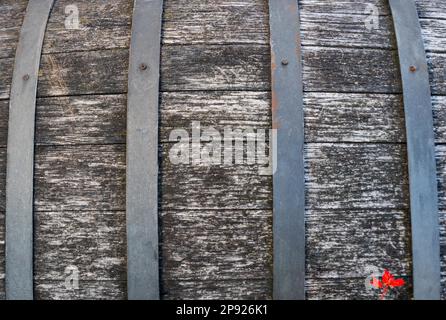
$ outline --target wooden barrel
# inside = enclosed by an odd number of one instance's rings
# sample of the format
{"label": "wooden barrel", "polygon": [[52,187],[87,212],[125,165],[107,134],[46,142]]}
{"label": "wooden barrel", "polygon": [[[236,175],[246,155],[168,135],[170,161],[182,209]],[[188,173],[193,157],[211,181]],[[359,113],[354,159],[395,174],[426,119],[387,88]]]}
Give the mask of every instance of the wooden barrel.
{"label": "wooden barrel", "polygon": [[[176,142],[169,137],[174,129],[183,129],[191,137],[195,124],[223,133],[225,128],[267,130],[273,126],[271,76],[270,19],[268,0],[165,0],[163,4],[159,88],[159,164],[158,187],[160,295],[161,299],[273,299],[273,176],[259,174],[259,162],[235,164],[171,163],[169,155]],[[406,281],[406,285],[391,291],[386,298],[409,299],[413,297],[413,265],[408,158],[402,75],[393,20],[388,0],[335,1],[301,0],[299,4],[305,135],[305,298],[310,299],[377,299],[380,293],[366,284],[371,272],[387,270]],[[45,31],[38,75],[34,141],[33,206],[34,225],[33,282],[35,299],[127,299],[126,171],[126,144],[129,60],[134,0],[55,0],[51,10]],[[438,190],[441,272],[441,298],[446,298],[445,248],[446,100],[446,0],[415,0],[429,69],[434,121]],[[24,0],[2,0],[0,6],[0,296],[5,299],[5,233],[8,126],[11,87],[17,46],[28,3]]]}

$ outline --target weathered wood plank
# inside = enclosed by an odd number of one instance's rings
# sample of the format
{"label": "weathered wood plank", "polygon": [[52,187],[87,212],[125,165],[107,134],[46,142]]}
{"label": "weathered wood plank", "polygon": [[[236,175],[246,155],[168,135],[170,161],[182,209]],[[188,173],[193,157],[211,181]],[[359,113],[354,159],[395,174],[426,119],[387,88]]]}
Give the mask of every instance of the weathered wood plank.
{"label": "weathered wood plank", "polygon": [[6,161],[7,153],[6,148],[2,147],[0,147],[0,212],[5,212],[6,210],[6,206],[5,208],[6,202],[6,172]]}
{"label": "weathered wood plank", "polygon": [[[11,57],[15,55],[20,29],[25,13],[28,1],[24,0],[3,0],[0,6],[0,58]],[[12,76],[12,69],[10,73]]]}
{"label": "weathered wood plank", "polygon": [[[364,15],[340,14],[324,14],[307,12],[303,11],[301,14],[301,24],[302,44],[305,46],[350,47],[360,49],[368,48],[396,50],[396,44],[392,18],[391,16],[381,16],[374,18],[379,20],[372,28]],[[425,47],[427,51],[440,52],[446,52],[446,41],[444,35],[446,28],[446,20],[440,19],[420,19]]]}
{"label": "weathered wood plank", "polygon": [[441,276],[442,282],[441,280],[442,288],[441,294],[443,300],[446,299],[446,211],[442,210],[439,211],[440,217],[440,246],[441,244],[440,250],[441,272]]}
{"label": "weathered wood plank", "polygon": [[174,281],[162,280],[162,286],[161,291],[162,299],[171,300],[213,300],[217,299],[228,300],[259,300],[272,299],[272,279],[244,280],[236,279],[238,280],[216,281]]}
{"label": "weathered wood plank", "polygon": [[76,267],[79,272],[79,280],[126,280],[125,212],[121,211],[109,212],[97,212],[93,211],[83,212],[70,211],[66,212],[37,212],[35,214],[35,264],[34,273],[37,280],[65,280],[69,273],[66,267]]}
{"label": "weathered wood plank", "polygon": [[0,100],[0,147],[6,147],[7,143],[8,122],[9,116],[9,100]]}
{"label": "weathered wood plank", "polygon": [[[316,93],[306,93],[304,97],[305,107],[306,142],[405,142],[404,114],[401,95]],[[125,143],[126,120],[126,95],[121,95],[88,96],[41,98],[37,100],[36,131],[36,144],[43,145],[94,144]],[[160,125],[160,139],[164,142],[169,141],[169,135],[173,129],[185,129],[191,134],[192,121],[199,121],[202,129],[213,127],[223,134],[224,127],[239,128],[267,129],[271,128],[270,92],[221,92],[167,92],[161,94]],[[434,97],[433,101],[436,118],[437,142],[446,142],[446,119],[443,112],[446,107],[446,98]],[[0,101],[0,146],[6,146],[7,130],[8,101]]]}
{"label": "weathered wood plank", "polygon": [[427,57],[430,76],[431,91],[433,95],[446,95],[446,54],[428,53]]}
{"label": "weathered wood plank", "polygon": [[303,10],[300,14],[302,42],[303,46],[313,46],[342,47],[352,47],[360,49],[368,48],[385,49],[396,49],[395,36],[393,29],[392,18],[389,16],[381,16],[377,17],[378,21],[372,30],[367,23],[367,16],[354,14],[339,14],[314,12]]}
{"label": "weathered wood plank", "polygon": [[209,0],[205,1],[199,0],[165,0],[163,35],[163,43],[168,44],[221,44],[238,43],[269,44],[268,16],[268,10],[267,1],[259,0],[245,0],[233,1]]}
{"label": "weathered wood plank", "polygon": [[389,211],[377,210],[310,210],[306,211],[307,237],[307,277],[312,278],[350,278],[361,277],[366,273],[365,268],[373,266],[381,270],[387,268],[400,275],[407,275],[411,273],[410,228],[409,214],[407,210],[393,210]]}
{"label": "weathered wood plank", "polygon": [[398,59],[396,51],[370,49],[356,50],[348,48],[335,48],[311,47],[303,50],[303,82],[305,91],[328,92],[353,92],[376,93],[390,93],[401,92],[401,79],[399,69]]}
{"label": "weathered wood plank", "polygon": [[372,5],[378,9],[379,15],[390,15],[390,10],[385,0],[345,0],[337,1],[315,0],[300,0],[299,4],[301,12],[321,13],[332,14],[341,14],[368,15],[369,13],[368,6]]}
{"label": "weathered wood plank", "polygon": [[[266,91],[270,90],[269,61],[269,54],[266,46],[229,45],[225,46],[164,46],[162,56],[161,91],[204,90],[231,90]],[[306,91],[326,92],[401,93],[401,83],[396,52],[387,50],[311,47],[304,50],[304,85]],[[114,93],[126,93],[126,64],[128,54],[127,50],[107,50],[105,51],[81,52],[62,54],[43,55],[40,73],[38,96],[48,96]],[[432,89],[433,94],[440,95],[446,94],[444,69],[445,54],[432,53],[428,55],[431,67]],[[0,99],[7,99],[9,95],[10,78],[2,74],[0,85]],[[12,68],[12,59],[0,59],[0,66],[7,68]]]}
{"label": "weathered wood plank", "polygon": [[446,19],[446,3],[442,0],[416,0],[417,9],[419,13],[419,16],[423,18],[435,18]]}
{"label": "weathered wood plank", "polygon": [[1,300],[5,299],[5,293],[6,295],[5,288],[5,216],[4,212],[0,212],[0,300]]}
{"label": "weathered wood plank", "polygon": [[162,213],[161,222],[162,229],[161,240],[162,264],[163,276],[166,281],[195,281],[241,280],[271,278],[272,252],[272,210],[266,211],[219,210],[197,211],[186,210],[182,211],[173,211],[167,210]]}
{"label": "weathered wood plank", "polygon": [[[85,96],[42,98],[37,100],[36,123],[36,144],[41,145],[61,145],[84,144],[106,144],[125,143],[126,135],[126,107],[127,99],[126,95],[109,95],[89,96]],[[0,133],[2,127],[0,119]]]}
{"label": "weathered wood plank", "polygon": [[439,205],[440,209],[445,209],[446,207],[446,145],[442,144],[443,145],[437,145],[436,148],[437,175],[438,185],[438,189]]}
{"label": "weathered wood plank", "polygon": [[79,281],[79,289],[72,289],[66,286],[65,281],[35,280],[35,287],[34,291],[36,300],[121,300],[126,299],[126,281]]}
{"label": "weathered wood plank", "polygon": [[424,42],[426,51],[441,52],[446,52],[446,37],[444,36],[446,29],[446,19],[420,19],[420,23],[422,28],[422,35]]}
{"label": "weathered wood plank", "polygon": [[[342,144],[322,143],[307,145],[305,157],[307,164],[307,206],[312,209],[357,208],[407,208],[407,168],[405,146],[389,144]],[[107,146],[39,147],[36,150],[35,190],[35,208],[41,211],[78,210],[124,210],[125,154],[123,145],[111,145]],[[209,166],[204,164],[196,165],[186,164],[174,165],[169,161],[168,154],[171,144],[162,145],[162,161],[160,181],[162,188],[161,209],[271,209],[271,176],[259,176],[259,165]],[[0,209],[5,207],[3,198]]]}
{"label": "weathered wood plank", "polygon": [[313,209],[366,208],[407,208],[408,204],[407,155],[405,146],[396,144],[343,144],[321,143],[319,144],[307,144],[306,148],[307,186],[307,207]]}
{"label": "weathered wood plank", "polygon": [[[267,46],[257,46],[237,45],[233,46],[164,46],[162,52],[161,77],[161,89],[165,91],[186,90],[269,90],[269,55]],[[114,50],[52,54],[42,56],[38,93],[38,97],[45,96],[75,95],[86,94],[113,93],[125,93],[127,89],[128,50],[118,49]],[[9,97],[10,76],[0,74],[0,99],[5,99]],[[8,69],[12,67],[12,59],[0,59],[0,68]]]}
{"label": "weathered wood plank", "polygon": [[210,209],[261,210],[265,209],[270,210],[272,207],[272,181],[271,176],[265,176],[259,175],[259,167],[255,165],[235,165],[228,166],[218,165],[212,166],[202,165],[185,165],[187,164],[174,165],[169,162],[165,146],[162,151],[163,154],[160,180],[162,196],[160,200],[161,210],[172,209],[180,210],[195,209]]}
{"label": "weathered wood plank", "polygon": [[[306,142],[390,142],[405,143],[404,113],[401,95],[381,94],[312,93],[304,94],[305,110]],[[85,96],[45,98],[38,99],[36,123],[36,144],[41,145],[60,145],[125,143],[126,95]],[[161,94],[160,125],[160,137],[163,142],[169,141],[169,135],[173,129],[186,129],[191,136],[191,126],[193,121],[199,121],[202,129],[213,127],[223,134],[225,125],[234,129],[239,128],[267,129],[271,126],[270,93],[266,92],[167,92]],[[432,99],[437,143],[446,143],[446,96],[434,96]],[[6,147],[8,108],[8,100],[0,101],[0,147]]]}
{"label": "weathered wood plank", "polygon": [[[377,9],[379,15],[390,15],[390,9],[387,0],[346,0],[336,1],[314,0],[301,0],[300,3],[301,11],[304,12],[331,14],[369,15],[371,11],[367,8],[372,5]],[[416,0],[417,7],[420,17],[425,18],[446,18],[446,5],[443,0]]]}
{"label": "weathered wood plank", "polygon": [[[98,1],[78,0],[74,2],[70,0],[60,0],[55,2],[48,24],[46,36],[43,49],[44,53],[64,52],[77,51],[125,48],[129,47],[131,20],[131,16],[134,2],[125,0],[103,1]],[[70,10],[77,10],[78,16],[78,24],[76,21],[76,13]]]}
{"label": "weathered wood plank", "polygon": [[270,90],[270,77],[269,72],[270,58],[268,46],[236,45],[230,45],[226,46],[164,46],[161,57],[161,91],[195,90]]}
{"label": "weathered wood plank", "polygon": [[90,210],[108,211],[117,210],[125,210],[125,145],[105,145],[104,146],[70,147],[61,148],[49,147],[37,147],[35,155],[35,194],[34,201],[36,211]]}
{"label": "weathered wood plank", "polygon": [[[263,44],[268,44],[268,10],[266,2],[262,0],[248,1],[200,1],[169,0],[164,3],[163,43],[168,44]],[[78,0],[74,3],[70,0],[60,0],[55,3],[48,25],[43,51],[45,53],[99,50],[106,49],[129,48],[132,2],[127,0],[101,1]],[[10,3],[1,6],[5,14],[0,21],[0,37],[5,40],[0,44],[0,58],[14,56],[14,49],[26,5],[25,1],[16,4]],[[78,27],[71,22],[70,7],[76,5],[79,21]],[[68,22],[68,28],[64,25]]]}
{"label": "weathered wood plank", "polygon": [[[308,278],[307,280],[306,287],[307,299],[312,300],[378,300],[380,297],[380,291],[376,290],[366,290],[365,284],[366,274],[362,277],[356,278],[338,278],[326,279]],[[412,285],[411,287],[412,279],[410,278],[405,278],[405,280],[408,285],[390,291],[386,297],[389,300],[408,300],[412,299]]]}
{"label": "weathered wood plank", "polygon": [[331,93],[306,93],[304,97],[305,112],[306,140],[308,142],[405,142],[405,128],[403,103],[401,95],[380,94],[353,94]]}
{"label": "weathered wood plank", "polygon": [[[235,3],[228,1],[195,1],[171,0],[165,3],[163,31],[163,44],[268,44],[268,12],[265,1],[258,0],[254,2],[242,1]],[[132,3],[125,0],[106,2],[79,0],[75,4],[79,12],[80,29],[70,29],[65,27],[65,22],[69,15],[64,12],[66,7],[74,4],[69,0],[56,1],[48,26],[43,52],[48,53],[125,48],[129,46]],[[395,48],[393,30],[385,1],[381,0],[376,2],[380,13],[378,29],[370,30],[366,28],[366,6],[374,3],[369,2],[352,7],[352,3],[339,2],[321,5],[317,2],[312,4],[304,2],[301,12],[301,25],[304,45],[389,48]],[[23,0],[16,4],[2,7],[12,18],[0,20],[0,37],[4,40],[0,48],[0,58],[13,56],[22,17],[26,6]],[[441,36],[446,27],[443,19],[432,19],[432,9],[441,14],[441,9],[420,1],[419,8],[427,50],[438,51],[445,51],[444,40]],[[342,14],[345,10],[349,14]]]}

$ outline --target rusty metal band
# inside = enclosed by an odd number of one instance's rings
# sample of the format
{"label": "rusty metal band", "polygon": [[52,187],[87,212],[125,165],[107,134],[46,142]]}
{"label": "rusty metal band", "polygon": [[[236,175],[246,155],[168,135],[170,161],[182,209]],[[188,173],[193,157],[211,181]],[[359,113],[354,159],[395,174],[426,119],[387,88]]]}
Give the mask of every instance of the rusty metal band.
{"label": "rusty metal band", "polygon": [[271,50],[273,130],[276,136],[273,140],[273,158],[278,159],[273,165],[273,242],[274,249],[273,268],[273,297],[278,300],[285,299],[305,300],[305,225],[304,221],[305,207],[304,160],[303,150],[304,146],[304,124],[301,46],[298,0],[269,0]]}
{"label": "rusty metal band", "polygon": [[159,103],[159,88],[161,29],[163,6],[163,0],[135,0],[134,3],[129,64],[127,124],[127,141],[126,204],[127,226],[127,260],[128,298],[132,300],[159,300],[158,216],[158,125]]}
{"label": "rusty metal band", "polygon": [[432,107],[428,67],[416,5],[413,0],[389,0],[396,33],[402,78],[406,128],[410,191],[410,203],[412,235],[413,277],[414,299],[440,299],[440,260],[438,198]]}
{"label": "rusty metal band", "polygon": [[9,121],[7,151],[6,209],[6,273],[5,277],[6,287],[6,298],[12,300],[33,300],[33,183],[34,161],[34,139],[37,84],[43,40],[48,19],[54,0],[30,0],[28,4],[20,34],[18,46],[16,52],[10,98]]}

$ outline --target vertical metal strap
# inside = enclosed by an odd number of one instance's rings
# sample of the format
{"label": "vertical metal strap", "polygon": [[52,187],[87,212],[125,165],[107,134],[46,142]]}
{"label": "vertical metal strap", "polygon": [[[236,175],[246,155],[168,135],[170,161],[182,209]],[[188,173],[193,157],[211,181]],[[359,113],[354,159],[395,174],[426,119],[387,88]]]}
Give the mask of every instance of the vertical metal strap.
{"label": "vertical metal strap", "polygon": [[413,0],[389,0],[391,8],[396,32],[402,78],[406,127],[410,190],[410,202],[412,233],[413,274],[414,294],[414,299],[440,299],[440,256],[439,233],[438,200],[432,107],[428,68],[416,6]]}
{"label": "vertical metal strap", "polygon": [[276,170],[273,176],[273,234],[274,242],[273,295],[274,299],[305,299],[305,227],[304,218],[305,206],[303,149],[304,145],[304,121],[300,26],[297,0],[269,0],[272,72],[272,94],[273,128],[277,130],[277,143],[273,145],[273,151],[277,160]]}
{"label": "vertical metal strap", "polygon": [[21,31],[15,58],[10,100],[7,157],[6,210],[6,299],[12,299],[33,300],[33,185],[35,116],[37,83],[42,47],[46,26],[54,0],[30,0],[27,9]]}
{"label": "vertical metal strap", "polygon": [[161,29],[163,6],[163,0],[134,0],[128,87],[127,134],[127,185],[126,190],[127,230],[128,264],[128,298],[134,300],[155,300],[159,299],[159,269],[158,246],[158,137],[159,81]]}

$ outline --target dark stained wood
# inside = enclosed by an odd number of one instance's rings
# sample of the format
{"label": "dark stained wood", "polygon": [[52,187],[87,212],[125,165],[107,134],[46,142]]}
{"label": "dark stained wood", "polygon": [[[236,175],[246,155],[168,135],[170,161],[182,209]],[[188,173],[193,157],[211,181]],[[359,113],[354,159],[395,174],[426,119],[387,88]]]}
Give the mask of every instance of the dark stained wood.
{"label": "dark stained wood", "polygon": [[64,280],[67,276],[66,267],[73,266],[79,269],[79,280],[97,281],[108,280],[126,280],[125,212],[121,211],[108,212],[104,211],[97,212],[93,211],[79,212],[72,211],[56,212],[37,212],[35,214],[36,219],[35,226],[35,254],[36,258],[34,271],[36,280]]}
{"label": "dark stained wood", "polygon": [[0,300],[6,299],[5,298],[5,216],[4,212],[0,212]]}
{"label": "dark stained wood", "polygon": [[396,51],[369,49],[358,50],[339,48],[310,47],[303,50],[303,67],[304,91],[331,92],[395,93],[401,91],[400,76]]}
{"label": "dark stained wood", "polygon": [[182,43],[197,44],[227,44],[232,43],[269,44],[268,12],[267,1],[261,0],[243,0],[234,2],[232,1],[210,0],[205,1],[199,0],[166,0],[165,3],[163,34],[163,44],[178,44]]}
{"label": "dark stained wood", "polygon": [[104,145],[102,146],[66,147],[62,148],[52,147],[37,147],[35,153],[35,191],[34,202],[36,211],[91,210],[109,211],[114,210],[125,210],[125,145]]}
{"label": "dark stained wood", "polygon": [[[18,41],[20,30],[23,20],[28,2],[27,0],[3,0],[0,6],[0,40],[1,38],[0,47],[0,59],[5,58],[14,57]],[[12,70],[2,68],[2,73],[5,72],[9,73],[12,77]]]}
{"label": "dark stained wood", "polygon": [[307,210],[307,272],[309,277],[329,279],[330,278],[353,278],[363,276],[366,272],[365,268],[373,266],[381,270],[387,268],[400,276],[411,274],[410,223],[407,210],[379,210],[375,209],[357,210],[311,210]]}
{"label": "dark stained wood", "polygon": [[161,291],[162,299],[171,300],[178,300],[182,299],[189,300],[203,299],[207,300],[218,299],[228,300],[232,299],[239,300],[247,300],[272,299],[272,279],[245,280],[241,279],[235,279],[237,280],[217,281],[189,281],[175,280],[171,281],[167,280],[163,281]]}
{"label": "dark stained wood", "polygon": [[7,155],[6,148],[2,147],[0,147],[0,212],[5,212],[6,208],[5,207],[6,198],[5,200],[6,195],[6,191],[5,193],[6,187],[6,157]]}
{"label": "dark stained wood", "polygon": [[404,145],[392,144],[339,144],[322,143],[318,144],[308,144],[306,148],[307,173],[307,206],[312,209],[365,208],[406,208],[408,204],[408,192],[406,151]]}
{"label": "dark stained wood", "polygon": [[[186,210],[176,211],[164,210],[161,220],[162,232],[162,242],[161,246],[164,278],[173,281],[177,279],[188,281],[232,280],[236,279],[245,280],[252,280],[272,277],[270,266],[272,262],[272,218],[271,211],[249,210]],[[183,243],[179,247],[178,243]]]}
{"label": "dark stained wood", "polygon": [[[162,55],[162,91],[202,90],[269,90],[268,60],[267,47],[261,46],[229,45],[227,46],[165,46]],[[357,50],[349,48],[335,48],[311,47],[304,50],[304,87],[306,91],[331,92],[397,93],[401,91],[399,70],[395,51],[372,49]],[[43,55],[38,92],[38,96],[51,96],[114,93],[126,93],[126,70],[128,51],[123,49]],[[444,68],[445,54],[434,53],[427,55],[431,66],[432,88],[433,94],[440,95],[446,94]],[[10,78],[2,74],[0,85],[0,99],[7,99],[9,95]],[[1,68],[9,69],[12,65],[11,59],[0,59]]]}

